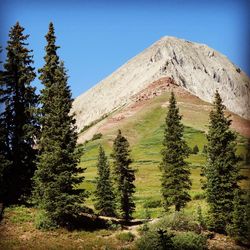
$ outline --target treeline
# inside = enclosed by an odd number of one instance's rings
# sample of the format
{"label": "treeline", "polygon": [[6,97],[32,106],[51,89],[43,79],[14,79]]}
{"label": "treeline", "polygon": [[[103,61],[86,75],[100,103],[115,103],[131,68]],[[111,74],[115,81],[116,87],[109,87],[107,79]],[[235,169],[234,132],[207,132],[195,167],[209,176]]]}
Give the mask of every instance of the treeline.
{"label": "treeline", "polygon": [[[35,205],[44,213],[46,224],[52,226],[67,226],[78,218],[84,211],[88,211],[84,204],[85,200],[88,196],[88,190],[80,189],[78,185],[83,182],[85,169],[78,166],[82,152],[76,147],[77,135],[74,116],[70,114],[73,101],[68,83],[68,78],[64,64],[60,59],[57,53],[58,48],[53,24],[50,23],[48,32],[45,37],[47,42],[45,49],[44,66],[38,70],[40,80],[43,85],[40,95],[36,94],[36,90],[32,83],[36,76],[33,64],[32,50],[28,49],[27,40],[29,36],[24,34],[24,28],[17,22],[10,30],[8,44],[6,48],[7,56],[0,74],[0,100],[1,104],[0,125],[0,203],[7,205],[18,204]],[[230,130],[231,120],[224,115],[225,108],[218,92],[216,92],[213,109],[210,114],[206,150],[207,162],[202,171],[205,180],[203,184],[209,209],[209,229],[219,232],[232,234],[242,241],[246,238],[250,230],[249,224],[250,218],[247,201],[246,194],[239,184],[243,177],[237,164],[239,160],[236,154],[236,134]],[[135,191],[135,170],[130,167],[132,160],[130,156],[129,143],[119,130],[114,142],[112,155],[113,167],[110,166],[102,146],[100,146],[97,167],[97,181],[94,204],[97,211],[100,215],[111,216],[118,216],[127,221],[133,219],[132,215],[135,209],[134,195]],[[177,211],[182,210],[191,199],[189,192],[191,185],[190,172],[186,159],[192,152],[183,137],[184,129],[174,93],[171,93],[165,124],[162,155],[160,167],[162,173],[161,184],[161,191],[166,211],[173,207]],[[196,147],[193,152],[198,152]]]}

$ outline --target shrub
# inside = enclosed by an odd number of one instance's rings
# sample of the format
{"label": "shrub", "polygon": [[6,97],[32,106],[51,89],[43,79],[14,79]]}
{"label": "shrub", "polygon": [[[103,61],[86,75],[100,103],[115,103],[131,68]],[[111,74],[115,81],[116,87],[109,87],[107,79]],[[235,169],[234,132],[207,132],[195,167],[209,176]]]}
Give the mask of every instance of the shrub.
{"label": "shrub", "polygon": [[37,229],[46,230],[52,230],[58,228],[58,225],[49,218],[47,214],[44,210],[42,210],[36,215],[35,222],[35,226]]}
{"label": "shrub", "polygon": [[132,242],[135,238],[135,236],[130,232],[123,232],[118,234],[117,233],[116,238],[119,240],[125,242]]}
{"label": "shrub", "polygon": [[167,216],[160,220],[156,225],[156,227],[167,228],[178,231],[191,231],[199,233],[200,231],[200,227],[198,223],[196,222],[194,217],[187,215],[182,212],[174,212],[176,213]]}
{"label": "shrub", "polygon": [[137,248],[140,250],[164,250],[168,249],[169,250],[173,250],[173,244],[172,239],[174,236],[173,234],[169,233],[165,230],[161,229],[156,229],[158,230],[149,231],[145,233],[144,234],[136,243]]}
{"label": "shrub", "polygon": [[146,201],[143,205],[144,208],[154,208],[161,207],[161,200],[148,200],[150,201]]}
{"label": "shrub", "polygon": [[197,219],[201,228],[204,229],[206,229],[206,222],[202,213],[202,210],[200,206],[198,206],[197,209]]}
{"label": "shrub", "polygon": [[107,228],[111,230],[117,230],[121,229],[121,225],[113,222],[110,220],[109,219],[106,223]]}
{"label": "shrub", "polygon": [[92,138],[92,141],[99,139],[102,137],[102,133],[96,133],[98,134],[94,134]]}
{"label": "shrub", "polygon": [[202,235],[197,234],[193,232],[186,232],[176,235],[173,239],[173,241],[174,249],[189,250],[203,250],[207,249],[207,238]]}
{"label": "shrub", "polygon": [[199,149],[197,145],[195,145],[192,151],[193,154],[198,154],[199,153]]}
{"label": "shrub", "polygon": [[201,200],[206,198],[204,197],[206,197],[204,192],[199,192],[201,193],[196,193],[193,198],[193,200]]}
{"label": "shrub", "polygon": [[144,234],[144,233],[149,231],[149,228],[148,223],[143,223],[139,228],[139,230],[140,234]]}
{"label": "shrub", "polygon": [[204,145],[202,152],[203,154],[207,154],[207,145]]}

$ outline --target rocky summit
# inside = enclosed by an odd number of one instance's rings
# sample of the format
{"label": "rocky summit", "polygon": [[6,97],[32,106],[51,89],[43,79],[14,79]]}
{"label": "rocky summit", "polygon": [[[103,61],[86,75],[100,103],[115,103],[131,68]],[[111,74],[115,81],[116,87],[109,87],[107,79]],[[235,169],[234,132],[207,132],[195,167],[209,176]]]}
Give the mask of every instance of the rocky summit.
{"label": "rocky summit", "polygon": [[79,130],[97,120],[134,101],[134,96],[141,92],[154,82],[164,77],[171,79],[176,84],[205,101],[212,102],[215,91],[217,88],[227,109],[246,119],[250,120],[250,79],[240,68],[235,65],[225,56],[211,48],[205,45],[171,37],[164,37],[130,60],[109,76],[87,91],[75,99],[72,110],[76,116],[76,123]]}

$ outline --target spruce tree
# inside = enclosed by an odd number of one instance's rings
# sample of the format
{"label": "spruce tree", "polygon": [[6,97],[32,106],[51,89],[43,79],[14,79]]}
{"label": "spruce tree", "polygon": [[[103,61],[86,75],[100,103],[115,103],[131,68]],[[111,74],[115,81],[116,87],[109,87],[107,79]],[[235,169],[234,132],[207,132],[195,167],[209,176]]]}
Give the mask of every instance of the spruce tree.
{"label": "spruce tree", "polygon": [[55,43],[56,39],[54,31],[54,25],[50,23],[48,32],[46,36],[47,44],[45,48],[46,52],[45,58],[45,65],[39,70],[40,74],[40,79],[44,87],[41,92],[41,138],[39,142],[39,147],[40,153],[38,167],[35,173],[34,180],[35,185],[34,192],[34,200],[41,209],[45,210],[48,219],[60,226],[67,226],[73,219],[77,217],[82,210],[85,196],[84,190],[80,189],[76,189],[76,186],[82,182],[83,177],[78,175],[85,171],[78,166],[80,155],[76,149],[77,135],[74,117],[70,113],[72,102],[71,92],[67,83],[68,78],[63,64],[59,62],[59,58],[57,54],[58,47]]}
{"label": "spruce tree", "polygon": [[[0,203],[3,203],[7,193],[7,189],[5,177],[5,172],[10,166],[10,162],[8,158],[9,153],[8,155],[9,150],[7,140],[7,125],[4,118],[5,102],[5,85],[3,81],[3,72],[4,71],[0,70]],[[2,52],[2,48],[0,48],[0,53]],[[0,66],[2,63],[2,61],[0,61]]]}
{"label": "spruce tree", "polygon": [[130,167],[132,160],[129,155],[130,151],[129,148],[129,144],[126,138],[122,134],[120,129],[116,138],[114,142],[112,156],[114,160],[114,177],[116,185],[116,192],[118,203],[118,207],[121,213],[122,218],[127,221],[132,219],[132,214],[135,209],[135,204],[133,199],[133,195],[135,192],[135,188],[134,184],[135,178],[135,170]]}
{"label": "spruce tree", "polygon": [[203,174],[206,178],[203,187],[206,192],[206,198],[210,209],[209,213],[210,217],[210,228],[219,232],[225,232],[226,226],[227,224],[232,222],[234,192],[240,189],[238,182],[243,178],[239,172],[239,168],[237,164],[238,158],[236,155],[236,134],[230,130],[231,121],[224,113],[225,107],[219,94],[216,90],[213,110],[210,113],[209,130],[207,136],[208,141],[207,148],[207,163],[203,169]]}
{"label": "spruce tree", "polygon": [[179,113],[179,109],[176,104],[175,94],[172,91],[169,103],[169,108],[166,119],[166,123],[164,135],[162,155],[162,161],[160,165],[160,168],[162,172],[162,193],[164,201],[164,206],[167,211],[170,206],[174,205],[176,211],[180,211],[180,209],[184,207],[189,200],[190,202],[190,196],[188,192],[191,187],[190,172],[186,163],[184,159],[188,157],[190,151],[183,137],[184,130],[184,126],[181,122],[181,116]]}
{"label": "spruce tree", "polygon": [[7,56],[1,81],[1,102],[3,102],[4,110],[1,116],[1,127],[5,142],[4,147],[5,154],[11,164],[4,168],[4,186],[7,189],[3,198],[5,203],[9,203],[26,202],[27,197],[31,194],[31,179],[34,173],[36,166],[36,156],[35,141],[38,131],[37,111],[38,97],[35,92],[35,88],[31,84],[35,77],[34,69],[32,66],[33,62],[31,53],[32,51],[27,48],[28,44],[26,40],[28,39],[29,35],[24,35],[24,29],[18,22],[10,29],[7,49]]}
{"label": "spruce tree", "polygon": [[247,222],[248,224],[247,211],[247,202],[243,197],[241,192],[237,189],[234,193],[233,207],[232,218],[232,225],[229,226],[231,230],[230,229],[229,234],[235,238],[237,242],[242,243],[248,243],[250,242],[248,236],[249,236],[248,231],[248,227]]}
{"label": "spruce tree", "polygon": [[95,194],[95,207],[101,215],[108,216],[114,216],[115,214],[115,195],[114,195],[112,183],[110,175],[110,169],[105,152],[101,145],[100,145],[99,149],[99,153],[97,167],[97,184]]}

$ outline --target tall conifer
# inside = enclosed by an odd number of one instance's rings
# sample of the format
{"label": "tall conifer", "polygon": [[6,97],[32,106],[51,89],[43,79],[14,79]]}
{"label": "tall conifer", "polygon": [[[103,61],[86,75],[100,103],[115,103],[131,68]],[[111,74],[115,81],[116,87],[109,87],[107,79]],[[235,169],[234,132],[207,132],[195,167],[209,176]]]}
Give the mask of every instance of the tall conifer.
{"label": "tall conifer", "polygon": [[24,202],[31,192],[31,179],[34,173],[36,165],[36,149],[34,148],[36,135],[38,131],[37,110],[38,97],[35,92],[35,87],[31,86],[31,83],[35,77],[34,69],[32,66],[33,62],[31,53],[32,51],[27,48],[28,43],[26,41],[29,35],[24,35],[24,28],[17,22],[11,29],[9,33],[9,39],[7,49],[7,58],[4,67],[4,71],[2,77],[1,97],[4,107],[4,111],[1,115],[1,123],[4,123],[3,127],[5,140],[4,147],[7,153],[10,164],[4,170],[4,177],[5,186],[7,189],[4,197],[3,198],[6,203],[11,203]]}
{"label": "tall conifer", "polygon": [[191,187],[190,172],[185,161],[189,154],[190,150],[187,145],[184,139],[183,140],[184,127],[181,121],[181,115],[179,114],[179,110],[176,104],[176,100],[173,91],[169,101],[169,108],[166,119],[166,125],[164,135],[162,155],[162,161],[160,165],[160,168],[162,172],[162,193],[164,201],[164,205],[166,210],[171,206],[174,205],[176,211],[178,211],[185,206],[188,201],[190,201],[190,196],[188,192]]}
{"label": "tall conifer", "polygon": [[[8,159],[8,154],[9,150],[7,144],[7,130],[6,123],[4,118],[5,102],[5,85],[3,81],[3,72],[4,71],[0,70],[0,203],[4,203],[4,197],[6,196],[7,190],[5,178],[5,173],[6,169],[10,167],[10,162]],[[2,52],[2,48],[0,48],[0,53]],[[0,66],[2,63],[2,61],[0,61]]]}
{"label": "tall conifer", "polygon": [[120,210],[122,218],[127,221],[132,219],[132,214],[135,209],[135,204],[133,199],[133,195],[135,192],[135,188],[134,184],[135,178],[135,170],[128,166],[133,162],[129,155],[130,151],[129,148],[129,144],[126,138],[122,135],[120,129],[113,145],[113,151],[112,156],[114,160],[114,177],[116,185],[117,197],[118,202],[118,206]]}
{"label": "tall conifer", "polygon": [[57,54],[58,47],[55,43],[56,39],[54,32],[54,26],[50,22],[48,34],[46,36],[47,41],[45,60],[45,64],[43,68],[38,71],[41,73],[40,78],[45,88],[41,91],[41,127],[41,138],[39,144],[40,153],[38,167],[34,177],[35,186],[34,193],[34,199],[41,209],[44,209],[49,219],[58,225],[65,226],[82,211],[82,205],[84,201],[85,194],[84,190],[76,189],[76,186],[82,182],[83,178],[78,175],[83,173],[83,169],[79,168],[77,165],[79,161],[79,153],[76,149],[77,135],[74,117],[69,114],[72,106],[72,101],[71,92],[67,83],[67,76],[63,64],[59,62],[59,58]]}
{"label": "tall conifer", "polygon": [[213,110],[210,113],[209,129],[207,137],[208,141],[207,148],[207,163],[203,170],[203,173],[206,178],[203,187],[205,188],[207,201],[210,209],[210,228],[219,232],[224,232],[227,224],[232,222],[234,194],[237,190],[241,191],[238,183],[243,177],[240,175],[237,163],[239,159],[236,155],[236,134],[230,130],[231,120],[225,116],[224,111],[226,109],[218,92],[216,90]]}
{"label": "tall conifer", "polygon": [[99,153],[97,167],[97,184],[95,194],[95,207],[99,212],[101,215],[108,216],[114,216],[115,214],[115,198],[113,190],[113,188],[110,175],[110,169],[105,152],[101,145],[100,145],[99,149]]}

